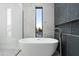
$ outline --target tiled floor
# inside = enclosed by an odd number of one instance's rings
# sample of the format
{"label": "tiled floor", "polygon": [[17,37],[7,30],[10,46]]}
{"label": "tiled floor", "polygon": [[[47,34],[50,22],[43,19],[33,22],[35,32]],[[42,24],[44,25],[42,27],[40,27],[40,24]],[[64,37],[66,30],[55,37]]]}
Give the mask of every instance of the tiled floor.
{"label": "tiled floor", "polygon": [[16,56],[17,54],[20,50],[18,49],[0,49],[0,56]]}
{"label": "tiled floor", "polygon": [[[21,50],[19,49],[0,49],[0,56],[21,56]],[[54,55],[51,56],[60,56],[58,52],[55,52]]]}
{"label": "tiled floor", "polygon": [[[57,51],[51,56],[60,56],[59,52]],[[21,51],[23,50],[20,50],[17,54],[17,56],[22,56]]]}

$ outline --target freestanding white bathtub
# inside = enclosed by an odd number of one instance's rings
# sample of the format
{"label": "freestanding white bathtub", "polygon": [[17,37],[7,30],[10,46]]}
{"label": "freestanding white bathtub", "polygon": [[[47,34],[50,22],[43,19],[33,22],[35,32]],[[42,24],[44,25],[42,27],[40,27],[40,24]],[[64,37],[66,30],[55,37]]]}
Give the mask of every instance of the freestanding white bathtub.
{"label": "freestanding white bathtub", "polygon": [[58,40],[51,38],[26,38],[19,40],[19,42],[21,51],[22,50],[19,55],[20,56],[49,56],[53,55],[56,50],[58,44]]}

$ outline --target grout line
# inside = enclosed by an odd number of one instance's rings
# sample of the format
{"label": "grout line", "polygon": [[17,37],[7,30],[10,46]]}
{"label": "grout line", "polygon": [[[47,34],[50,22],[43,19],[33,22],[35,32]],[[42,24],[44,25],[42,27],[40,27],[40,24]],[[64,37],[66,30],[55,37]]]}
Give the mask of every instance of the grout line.
{"label": "grout line", "polygon": [[63,34],[63,35],[67,35],[77,37],[79,37],[79,35],[74,34],[64,33]]}

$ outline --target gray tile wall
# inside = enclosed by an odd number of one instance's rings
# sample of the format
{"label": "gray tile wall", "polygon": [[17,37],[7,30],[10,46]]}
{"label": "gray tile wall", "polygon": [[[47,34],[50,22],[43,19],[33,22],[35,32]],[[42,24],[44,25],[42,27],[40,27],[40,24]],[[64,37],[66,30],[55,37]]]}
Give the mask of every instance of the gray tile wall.
{"label": "gray tile wall", "polygon": [[65,23],[67,24],[63,24],[56,27],[62,28],[61,29],[64,34],[65,33],[71,33],[71,23]]}
{"label": "gray tile wall", "polygon": [[79,21],[75,21],[77,22],[72,22],[71,29],[71,33],[74,34],[79,35]]}
{"label": "gray tile wall", "polygon": [[79,36],[77,35],[68,34],[64,34],[63,37],[63,44],[64,42],[63,47],[63,55],[74,56],[79,56]]}
{"label": "gray tile wall", "polygon": [[67,23],[57,26],[59,28],[62,30],[62,33],[67,33],[77,35],[79,35],[79,21],[77,21],[79,20]]}
{"label": "gray tile wall", "polygon": [[78,47],[79,43],[79,21],[77,21],[79,20],[75,21],[63,24],[58,26],[58,27],[62,29],[63,36],[62,41],[62,51],[63,55],[68,56],[79,56],[79,45]]}
{"label": "gray tile wall", "polygon": [[[64,33],[63,36],[62,45],[63,45],[62,49],[63,47],[63,55],[64,55],[68,56],[66,55],[71,56],[79,56],[79,45],[78,47],[79,43],[79,4],[71,3],[73,4],[68,3],[70,4],[64,4],[66,3],[62,4],[55,4],[55,25],[58,25],[56,26],[62,30],[62,33]],[[68,22],[68,23],[67,24],[67,22]],[[71,36],[71,34],[72,34],[72,35]]]}

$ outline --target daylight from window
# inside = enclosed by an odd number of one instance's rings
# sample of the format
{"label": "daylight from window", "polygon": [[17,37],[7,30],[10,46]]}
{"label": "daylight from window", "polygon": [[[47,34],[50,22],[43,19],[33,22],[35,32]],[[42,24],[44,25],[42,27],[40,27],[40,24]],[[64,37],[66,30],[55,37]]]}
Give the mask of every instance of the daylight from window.
{"label": "daylight from window", "polygon": [[41,31],[43,31],[42,26],[43,21],[42,23],[43,19],[43,8],[41,7],[37,7],[36,10],[36,37],[42,37],[43,36],[43,32]]}

